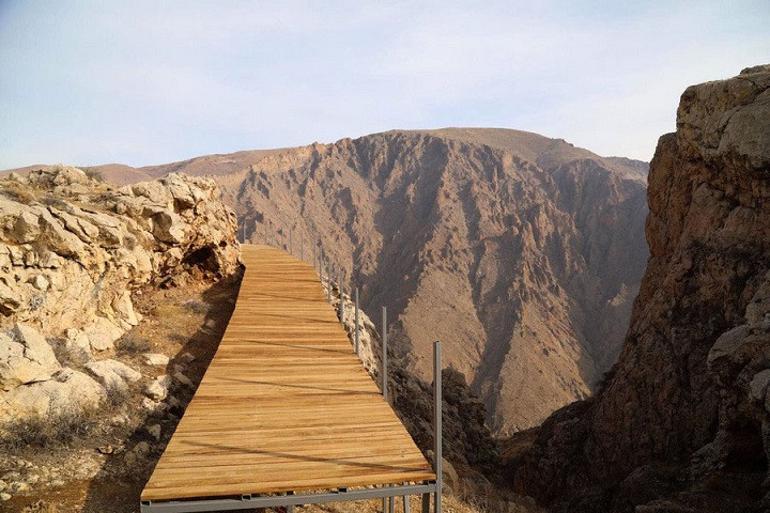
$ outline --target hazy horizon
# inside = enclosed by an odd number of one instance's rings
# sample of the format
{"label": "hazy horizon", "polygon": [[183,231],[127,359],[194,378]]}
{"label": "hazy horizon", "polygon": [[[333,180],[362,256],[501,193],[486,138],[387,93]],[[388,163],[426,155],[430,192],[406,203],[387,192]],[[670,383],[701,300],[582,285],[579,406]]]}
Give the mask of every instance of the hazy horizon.
{"label": "hazy horizon", "polygon": [[549,2],[540,5],[493,3],[482,9],[463,8],[460,4],[340,3],[321,7],[308,3],[255,4],[203,4],[135,2],[128,6],[94,6],[85,2],[55,3],[7,1],[0,4],[0,146],[0,169],[59,162],[83,165],[121,163],[137,167],[186,159],[205,154],[298,146],[396,129],[455,127],[508,127],[562,139],[605,156],[620,156],[649,161],[659,136],[674,129],[674,115],[680,95],[687,85],[734,76],[744,67],[770,62],[770,42],[765,29],[770,23],[770,7],[764,2],[713,2],[599,7],[587,3]]}

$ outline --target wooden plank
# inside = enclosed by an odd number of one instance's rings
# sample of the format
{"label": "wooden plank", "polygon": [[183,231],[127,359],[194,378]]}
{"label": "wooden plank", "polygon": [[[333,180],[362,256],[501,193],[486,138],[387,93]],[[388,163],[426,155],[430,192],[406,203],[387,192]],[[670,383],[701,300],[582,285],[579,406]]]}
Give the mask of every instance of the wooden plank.
{"label": "wooden plank", "polygon": [[246,269],[233,315],[212,362],[141,496],[142,500],[163,500],[330,489],[435,480],[435,474],[353,352],[350,341],[327,300],[313,267],[283,252],[266,246],[242,246]]}

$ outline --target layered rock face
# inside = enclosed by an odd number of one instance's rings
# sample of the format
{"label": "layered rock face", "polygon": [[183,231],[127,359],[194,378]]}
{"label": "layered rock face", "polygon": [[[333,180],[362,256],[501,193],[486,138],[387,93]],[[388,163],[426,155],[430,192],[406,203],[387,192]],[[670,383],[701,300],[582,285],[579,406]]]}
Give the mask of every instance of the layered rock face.
{"label": "layered rock face", "polygon": [[493,429],[502,434],[535,425],[556,408],[589,394],[592,386],[616,358],[646,257],[642,233],[646,212],[644,175],[622,160],[604,159],[563,142],[515,130],[454,129],[424,132],[391,132],[325,145],[316,145],[264,156],[245,173],[217,177],[238,212],[249,240],[288,246],[312,260],[315,246],[327,256],[335,275],[341,273],[348,289],[358,284],[364,309],[379,312],[381,304],[388,307],[393,346],[411,354],[416,372],[429,378],[431,345],[436,338],[444,342],[446,363],[461,372],[485,403]]}
{"label": "layered rock face", "polygon": [[636,302],[623,351],[604,387],[593,399],[568,406],[548,419],[542,427],[536,444],[517,466],[515,480],[518,489],[550,505],[554,511],[655,511],[730,512],[767,511],[770,507],[768,461],[770,454],[770,254],[770,65],[746,69],[736,78],[690,87],[683,93],[677,115],[677,132],[661,137],[649,176],[649,214],[646,230],[651,256]]}
{"label": "layered rock face", "polygon": [[[0,417],[23,416],[26,411],[46,415],[74,404],[76,407],[99,404],[106,388],[120,380],[136,381],[132,370],[108,363],[89,361],[111,350],[115,341],[140,321],[131,301],[132,292],[147,284],[167,285],[193,272],[214,277],[232,273],[238,265],[238,244],[235,238],[236,220],[232,211],[219,202],[219,191],[211,180],[171,175],[155,182],[140,183],[116,189],[93,179],[77,168],[57,167],[30,172],[25,178],[14,174],[0,182],[0,329],[5,330],[0,335]],[[62,365],[57,356],[87,368],[89,375]]]}

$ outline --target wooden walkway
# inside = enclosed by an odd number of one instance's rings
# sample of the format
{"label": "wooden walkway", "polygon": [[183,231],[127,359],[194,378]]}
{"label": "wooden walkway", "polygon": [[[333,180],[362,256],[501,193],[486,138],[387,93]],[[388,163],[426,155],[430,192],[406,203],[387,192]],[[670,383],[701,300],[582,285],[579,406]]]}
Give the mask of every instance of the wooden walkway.
{"label": "wooden walkway", "polygon": [[243,258],[246,268],[235,309],[219,347],[197,391],[141,495],[142,502],[334,489],[365,486],[435,481],[436,475],[355,355],[350,342],[332,307],[326,301],[319,278],[313,267],[280,250],[266,246],[243,246]]}

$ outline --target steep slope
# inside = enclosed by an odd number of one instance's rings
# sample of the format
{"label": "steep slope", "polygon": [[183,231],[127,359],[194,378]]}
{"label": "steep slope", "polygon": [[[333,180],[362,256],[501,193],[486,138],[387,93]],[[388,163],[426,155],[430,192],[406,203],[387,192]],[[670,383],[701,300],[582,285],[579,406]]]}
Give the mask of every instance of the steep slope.
{"label": "steep slope", "polygon": [[448,363],[463,373],[485,402],[493,429],[502,433],[533,426],[558,407],[590,393],[590,387],[615,359],[646,256],[641,233],[645,211],[643,182],[594,155],[557,140],[519,131],[449,129],[436,132],[391,132],[325,145],[313,145],[264,157],[242,176],[233,174],[218,180],[245,225],[247,237],[288,242],[290,230],[296,250],[315,241],[352,283],[361,285],[363,306],[374,312],[381,304],[389,307],[392,337],[399,350],[413,352],[416,371],[428,376],[430,344],[436,337],[444,341]]}
{"label": "steep slope", "polygon": [[[448,362],[463,374],[484,400],[493,430],[503,434],[536,425],[558,407],[585,396],[616,358],[647,255],[644,238],[646,163],[619,158],[604,158],[560,140],[512,129],[447,128],[437,130],[395,131],[297,148],[208,156],[165,165],[137,169],[132,172],[156,177],[171,172],[212,175],[237,213],[245,238],[288,245],[290,232],[297,252],[301,243],[311,259],[311,240],[347,278],[348,283],[361,286],[363,306],[373,312],[387,305],[395,350],[413,353],[416,370],[428,377],[430,344],[436,337],[444,340]],[[114,180],[111,168],[101,170],[108,180]]]}
{"label": "steep slope", "polygon": [[682,96],[677,115],[677,132],[661,137],[651,168],[649,182],[649,215],[646,232],[651,254],[621,356],[602,391],[592,400],[576,403],[556,413],[543,424],[536,443],[519,464],[514,475],[517,487],[558,511],[733,512],[768,511],[770,504],[768,460],[770,453],[770,398],[767,394],[770,381],[770,121],[770,65],[746,69],[736,78],[689,87]]}

